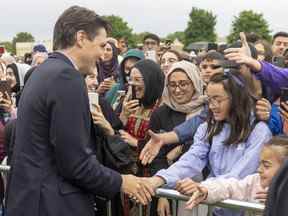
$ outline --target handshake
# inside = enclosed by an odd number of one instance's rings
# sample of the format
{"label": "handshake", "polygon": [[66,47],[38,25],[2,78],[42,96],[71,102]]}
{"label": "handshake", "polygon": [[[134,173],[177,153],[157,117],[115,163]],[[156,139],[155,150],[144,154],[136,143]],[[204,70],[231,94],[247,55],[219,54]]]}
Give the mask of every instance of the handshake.
{"label": "handshake", "polygon": [[121,191],[129,196],[129,198],[133,199],[134,201],[143,205],[147,205],[148,203],[152,201],[152,197],[155,196],[155,190],[165,184],[165,180],[160,177],[156,176],[147,178],[143,177],[138,177],[131,175],[122,175],[122,182]]}
{"label": "handshake", "polygon": [[[122,180],[123,180],[122,184],[121,191],[128,195],[133,200],[143,205],[147,205],[152,200],[152,196],[155,196],[155,190],[165,184],[165,180],[158,176],[149,177],[149,178],[138,177],[131,175],[122,175]],[[196,182],[189,178],[185,178],[185,179],[177,181],[175,189],[180,193],[191,197],[186,204],[186,209],[191,209],[206,199],[208,194],[208,190],[204,187],[200,186],[200,184]]]}

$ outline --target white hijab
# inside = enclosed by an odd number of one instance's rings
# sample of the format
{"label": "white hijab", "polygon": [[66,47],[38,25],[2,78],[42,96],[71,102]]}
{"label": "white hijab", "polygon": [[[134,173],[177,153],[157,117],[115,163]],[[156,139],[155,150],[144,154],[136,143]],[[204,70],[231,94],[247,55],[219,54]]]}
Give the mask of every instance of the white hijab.
{"label": "white hijab", "polygon": [[[166,75],[165,80],[165,85],[162,98],[163,99],[163,103],[170,107],[172,109],[179,112],[185,113],[187,114],[186,119],[194,117],[195,115],[199,115],[203,109],[207,96],[203,95],[203,83],[201,79],[199,74],[199,70],[196,65],[184,60],[173,64],[172,66]],[[169,93],[168,87],[167,86],[170,75],[177,69],[179,69],[185,72],[188,77],[192,82],[195,90],[194,94],[192,97],[191,101],[185,104],[178,104],[172,97]]]}

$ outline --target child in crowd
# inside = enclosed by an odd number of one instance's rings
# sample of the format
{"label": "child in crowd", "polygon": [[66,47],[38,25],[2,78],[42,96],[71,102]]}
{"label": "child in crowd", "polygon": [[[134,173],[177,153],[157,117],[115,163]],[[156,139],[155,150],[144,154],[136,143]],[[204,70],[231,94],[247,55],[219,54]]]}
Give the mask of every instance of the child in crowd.
{"label": "child in crowd", "polygon": [[271,139],[263,148],[261,153],[260,164],[258,169],[258,173],[246,176],[244,179],[240,180],[233,178],[223,179],[225,178],[212,178],[208,179],[195,187],[195,191],[190,199],[186,204],[186,208],[190,209],[199,204],[200,202],[205,201],[212,203],[227,199],[234,199],[244,201],[255,202],[259,202],[264,203],[266,200],[268,188],[270,186],[272,179],[275,175],[283,163],[287,159],[288,153],[288,138],[286,137],[276,136]]}

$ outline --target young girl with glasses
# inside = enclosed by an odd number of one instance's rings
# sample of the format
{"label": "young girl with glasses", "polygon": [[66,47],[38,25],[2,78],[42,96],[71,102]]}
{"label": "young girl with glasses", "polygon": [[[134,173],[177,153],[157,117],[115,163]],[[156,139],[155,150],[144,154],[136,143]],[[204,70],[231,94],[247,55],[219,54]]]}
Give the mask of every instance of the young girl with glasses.
{"label": "young girl with glasses", "polygon": [[[209,112],[207,121],[199,126],[194,137],[194,143],[186,153],[175,163],[166,170],[161,170],[153,177],[148,180],[156,187],[160,187],[166,183],[166,187],[175,188],[180,192],[189,196],[191,188],[195,187],[195,182],[187,178],[191,178],[201,173],[204,167],[208,166],[210,171],[208,178],[232,178],[242,179],[248,175],[255,173],[259,164],[260,153],[263,145],[269,141],[271,137],[271,133],[267,125],[263,122],[258,122],[254,114],[255,105],[249,93],[241,76],[230,72],[232,73],[218,74],[214,75],[208,84],[207,89]],[[226,209],[217,209],[214,215],[239,215]]]}

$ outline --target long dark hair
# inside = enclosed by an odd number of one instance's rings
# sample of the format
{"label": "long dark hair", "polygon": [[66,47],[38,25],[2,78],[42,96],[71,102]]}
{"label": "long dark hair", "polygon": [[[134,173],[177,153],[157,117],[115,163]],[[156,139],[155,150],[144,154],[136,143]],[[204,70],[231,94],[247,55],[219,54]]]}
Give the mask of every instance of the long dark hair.
{"label": "long dark hair", "polygon": [[145,89],[144,97],[140,100],[140,103],[146,108],[150,108],[154,106],[158,99],[160,99],[162,95],[164,87],[164,74],[161,69],[159,64],[158,64],[151,60],[145,59],[146,60],[141,60],[136,63],[133,68],[137,68],[140,72],[143,77],[144,81]]}
{"label": "long dark hair", "polygon": [[230,136],[226,139],[224,144],[227,145],[237,144],[241,142],[246,141],[254,127],[256,122],[255,118],[252,114],[255,108],[255,103],[251,95],[247,89],[244,79],[239,73],[236,69],[231,69],[223,74],[216,74],[212,76],[210,82],[207,84],[222,84],[224,89],[227,93],[230,99],[230,108],[229,112],[228,117],[225,121],[215,121],[213,114],[210,109],[209,111],[207,120],[208,124],[206,134],[208,138],[209,143],[213,143],[212,142],[213,137],[221,132],[224,126],[224,123],[228,123],[230,126]]}
{"label": "long dark hair", "polygon": [[264,59],[265,61],[270,63],[272,62],[273,54],[271,46],[267,41],[263,40],[260,40],[256,41],[254,45],[260,44],[263,45],[264,49],[264,53],[265,59]]}

